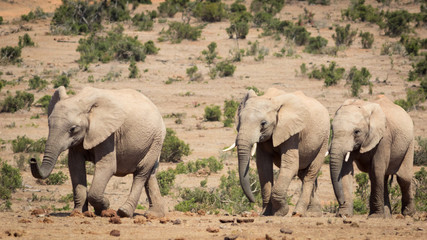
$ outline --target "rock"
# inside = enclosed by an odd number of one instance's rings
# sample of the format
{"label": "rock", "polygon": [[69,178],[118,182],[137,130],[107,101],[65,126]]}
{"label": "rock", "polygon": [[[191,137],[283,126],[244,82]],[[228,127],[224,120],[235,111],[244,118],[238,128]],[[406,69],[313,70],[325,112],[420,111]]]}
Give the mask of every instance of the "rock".
{"label": "rock", "polygon": [[396,214],[396,219],[404,219],[405,218],[402,214],[398,214],[397,216]]}
{"label": "rock", "polygon": [[86,220],[82,222],[80,223],[82,224],[90,224],[90,222]]}
{"label": "rock", "polygon": [[48,211],[45,209],[44,209],[38,208],[40,209],[35,209],[31,212],[31,216],[32,215],[39,217],[46,217],[44,216],[48,215]]}
{"label": "rock", "polygon": [[145,224],[147,221],[148,220],[144,217],[139,217],[135,219],[134,218],[134,223],[137,224]]}
{"label": "rock", "polygon": [[43,221],[43,223],[49,223],[47,224],[54,223],[52,222],[54,221],[49,218],[44,218]]}
{"label": "rock", "polygon": [[292,217],[302,217],[302,214],[298,213],[294,213],[293,212]]}
{"label": "rock", "polygon": [[70,217],[83,217],[84,216],[81,212],[77,210],[73,210],[70,215]]}
{"label": "rock", "polygon": [[316,222],[316,224],[317,226],[322,225],[324,224],[321,222]]}
{"label": "rock", "polygon": [[96,217],[95,213],[90,211],[85,211],[83,214],[83,216],[92,218]]}
{"label": "rock", "polygon": [[273,220],[267,220],[266,223],[273,223]]}
{"label": "rock", "polygon": [[332,224],[332,219],[328,218],[330,219],[327,220],[328,224]]}
{"label": "rock", "polygon": [[179,219],[177,219],[173,221],[173,225],[179,225],[183,222]]}
{"label": "rock", "polygon": [[250,223],[254,222],[254,219],[237,219],[237,223]]}
{"label": "rock", "polygon": [[236,240],[238,237],[238,235],[232,235],[230,236],[226,236],[225,235],[224,240]]}
{"label": "rock", "polygon": [[144,216],[148,219],[146,220],[155,220],[159,218],[151,214],[147,214]]}
{"label": "rock", "polygon": [[235,218],[231,219],[220,219],[218,220],[222,223],[234,223],[235,219]]}
{"label": "rock", "polygon": [[282,233],[287,234],[291,234],[294,232],[292,230],[284,228],[281,228],[280,231]]}
{"label": "rock", "polygon": [[189,216],[194,216],[194,213],[188,211],[184,213],[184,215]]}
{"label": "rock", "polygon": [[206,230],[206,231],[211,233],[215,233],[219,232],[219,228],[212,227],[208,227]]}
{"label": "rock", "polygon": [[163,217],[159,219],[159,221],[161,224],[165,224],[170,221],[170,219],[166,217]]}
{"label": "rock", "polygon": [[20,223],[30,223],[32,222],[28,219],[27,219],[23,218],[25,219],[21,219],[17,222]]}
{"label": "rock", "polygon": [[6,233],[5,234],[8,236],[18,237],[22,237],[25,233],[25,231],[23,230],[8,230],[4,232]]}
{"label": "rock", "polygon": [[115,217],[111,217],[109,221],[110,223],[115,224],[121,224],[121,220],[119,216],[113,216]]}
{"label": "rock", "polygon": [[101,217],[113,217],[117,216],[117,214],[115,210],[111,209],[106,209],[108,210],[102,210],[101,215]]}
{"label": "rock", "polygon": [[416,227],[418,228],[415,230],[419,231],[423,231],[424,229],[420,227]]}
{"label": "rock", "polygon": [[343,222],[345,224],[350,224],[353,222],[350,220],[344,219]]}
{"label": "rock", "polygon": [[201,209],[197,211],[198,215],[203,216],[207,215],[205,214],[207,213],[203,210]]}
{"label": "rock", "polygon": [[119,237],[120,235],[120,231],[118,230],[112,230],[110,233],[111,236]]}
{"label": "rock", "polygon": [[350,226],[353,227],[359,227],[359,224],[355,222],[353,222],[353,224],[352,222]]}

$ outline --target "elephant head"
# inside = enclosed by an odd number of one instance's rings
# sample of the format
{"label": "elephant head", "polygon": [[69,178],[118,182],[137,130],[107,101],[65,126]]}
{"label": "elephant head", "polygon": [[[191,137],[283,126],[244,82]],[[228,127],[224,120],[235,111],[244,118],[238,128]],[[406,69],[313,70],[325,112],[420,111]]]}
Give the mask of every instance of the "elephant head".
{"label": "elephant head", "polygon": [[59,155],[63,151],[81,144],[85,150],[91,149],[99,144],[120,128],[124,121],[124,112],[119,105],[105,94],[102,94],[92,88],[85,88],[80,94],[73,97],[68,96],[64,87],[59,87],[53,95],[48,108],[48,115],[49,135],[46,144],[43,160],[40,167],[34,158],[30,160],[31,172],[34,177],[44,179],[48,177],[53,169]]}
{"label": "elephant head", "polygon": [[277,147],[293,135],[301,131],[305,126],[304,120],[307,119],[308,113],[304,105],[300,102],[294,94],[287,94],[281,91],[280,94],[270,94],[267,92],[265,96],[258,97],[251,89],[246,95],[239,106],[237,124],[237,128],[238,134],[235,143],[238,149],[238,163],[240,183],[245,194],[252,203],[255,199],[251,190],[249,180],[249,166],[251,155],[251,151],[257,143],[263,143],[271,140],[272,147]]}
{"label": "elephant head", "polygon": [[342,179],[342,173],[343,163],[348,161],[350,153],[365,153],[375,148],[383,137],[386,126],[386,117],[379,104],[366,102],[359,100],[346,100],[343,104],[336,112],[332,125],[332,140],[330,148],[330,154],[331,158],[330,163],[331,178],[335,194],[340,206],[345,204]]}

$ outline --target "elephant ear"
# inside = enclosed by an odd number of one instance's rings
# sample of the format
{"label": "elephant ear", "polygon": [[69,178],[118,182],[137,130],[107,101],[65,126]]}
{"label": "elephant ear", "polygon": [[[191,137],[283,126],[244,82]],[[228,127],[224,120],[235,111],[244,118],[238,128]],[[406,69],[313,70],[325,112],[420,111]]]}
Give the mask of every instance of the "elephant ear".
{"label": "elephant ear", "polygon": [[61,101],[59,100],[63,100],[67,98],[68,98],[68,96],[66,92],[66,90],[64,86],[61,86],[55,90],[54,94],[53,94],[49,103],[48,110],[48,117],[50,116],[57,102]]}
{"label": "elephant ear", "polygon": [[304,129],[306,120],[309,116],[309,113],[305,105],[302,103],[300,98],[293,94],[285,94],[271,99],[276,107],[277,111],[277,121],[275,129],[273,130],[273,134],[272,138],[273,142],[273,146],[276,147],[297,133],[298,133]]}
{"label": "elephant ear", "polygon": [[84,139],[83,145],[85,149],[90,149],[96,146],[105,140],[121,127],[125,120],[125,112],[120,105],[107,96],[102,96],[100,97],[95,97],[95,99],[89,103],[89,107],[88,116],[89,126],[86,135]]}
{"label": "elephant ear", "polygon": [[235,121],[236,123],[236,127],[238,131],[240,126],[239,117],[241,112],[244,108],[246,104],[246,103],[250,98],[258,96],[257,95],[252,89],[250,90],[249,90],[239,105]]}
{"label": "elephant ear", "polygon": [[366,111],[368,113],[369,119],[369,132],[367,137],[363,143],[360,149],[360,153],[364,153],[369,151],[373,149],[379,142],[382,138],[384,134],[386,126],[386,118],[384,113],[379,104],[375,103],[370,103],[363,106],[363,107]]}

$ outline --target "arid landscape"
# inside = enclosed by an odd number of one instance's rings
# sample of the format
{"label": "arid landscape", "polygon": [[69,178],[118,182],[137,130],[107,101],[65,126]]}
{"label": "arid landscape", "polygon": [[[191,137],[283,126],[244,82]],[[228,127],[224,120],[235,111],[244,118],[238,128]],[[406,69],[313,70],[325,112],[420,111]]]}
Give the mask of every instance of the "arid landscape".
{"label": "arid landscape", "polygon": [[[327,47],[334,47],[335,25],[350,25],[358,33],[352,45],[338,49],[336,54],[311,54],[304,51],[304,47],[290,44],[286,37],[262,36],[263,28],[252,26],[245,39],[230,39],[225,29],[231,25],[228,19],[207,24],[197,41],[185,40],[180,43],[159,40],[160,32],[167,29],[170,21],[183,21],[180,12],[172,18],[157,18],[151,31],[139,31],[130,20],[122,22],[125,34],[144,42],[152,40],[160,50],[154,55],[147,55],[145,62],[135,62],[140,74],[137,78],[129,78],[129,62],[113,60],[106,63],[91,63],[86,71],[79,67],[80,52],[75,51],[84,35],[53,35],[50,28],[53,13],[63,2],[58,0],[0,0],[0,13],[4,21],[0,26],[0,48],[18,45],[19,38],[27,33],[36,46],[22,48],[21,63],[0,65],[1,79],[11,83],[0,89],[0,102],[16,91],[25,91],[34,94],[34,105],[12,113],[0,112],[0,159],[16,168],[21,154],[26,161],[20,172],[23,179],[22,187],[12,193],[10,210],[0,211],[0,239],[18,238],[27,239],[176,239],[427,239],[427,212],[418,212],[412,217],[395,214],[389,219],[370,219],[364,214],[345,219],[337,217],[326,209],[336,203],[328,164],[323,164],[318,181],[318,191],[324,210],[322,217],[291,217],[291,210],[286,217],[258,217],[261,208],[256,206],[253,211],[233,215],[219,210],[217,214],[200,211],[196,213],[175,211],[174,206],[181,201],[179,189],[200,187],[201,180],[207,180],[205,189],[219,188],[220,177],[237,168],[237,152],[221,152],[236,140],[236,126],[225,127],[222,121],[205,121],[205,107],[215,105],[223,108],[225,99],[240,102],[250,87],[266,92],[271,86],[288,92],[300,91],[316,99],[326,107],[331,119],[341,103],[352,97],[350,85],[345,79],[352,67],[366,68],[370,71],[371,94],[368,86],[362,86],[358,99],[373,101],[377,95],[385,95],[393,101],[406,98],[406,89],[420,83],[407,81],[408,75],[419,58],[405,54],[381,54],[385,44],[399,42],[400,37],[390,37],[374,23],[346,20],[341,12],[352,4],[345,0],[331,0],[329,5],[310,4],[306,1],[286,0],[283,8],[275,17],[295,23],[309,13],[313,14],[308,22],[303,24],[312,37],[320,36],[328,40]],[[135,218],[121,218],[121,224],[110,223],[110,218],[100,217],[69,216],[74,203],[58,200],[72,193],[70,177],[61,185],[43,185],[33,177],[27,161],[35,153],[13,153],[11,142],[21,135],[36,140],[48,136],[47,114],[35,102],[46,95],[52,95],[55,90],[52,81],[63,73],[70,77],[70,86],[66,89],[77,93],[87,86],[106,89],[135,89],[147,96],[160,110],[167,128],[173,129],[178,137],[190,146],[191,154],[182,158],[184,163],[212,156],[222,161],[224,168],[218,173],[193,173],[177,175],[170,193],[164,197],[168,212],[164,219],[146,218],[142,215],[149,205],[144,191],[139,202],[142,207],[136,210]],[[233,76],[209,78],[210,67],[203,59],[202,53],[212,41],[217,43],[218,61],[232,59],[235,49],[247,50],[257,41],[265,51],[265,56],[242,56],[241,61],[233,62],[236,67]],[[111,178],[105,193],[111,204],[111,208],[117,210],[126,199],[132,184],[132,175]],[[324,65],[328,66],[333,61],[345,70],[344,77],[335,85],[326,87],[324,81],[309,77],[309,72]],[[427,138],[427,117],[426,102],[408,112],[415,125],[415,137]],[[411,13],[420,12],[421,1],[392,1],[388,6],[373,0],[364,2],[385,11],[406,10]],[[38,6],[48,14],[47,18],[28,21],[21,20],[21,15],[34,11]],[[48,81],[47,86],[40,90],[29,90],[29,79],[36,75]],[[363,49],[359,35],[360,31],[373,33],[375,40],[371,48]],[[152,0],[153,4],[141,4],[131,12],[131,16],[149,10],[156,10],[162,0]],[[294,179],[287,194],[294,197],[290,200],[295,206],[301,185],[300,180]],[[419,27],[411,26],[414,30],[411,34],[422,39],[427,39],[427,28],[424,21]],[[185,70],[196,65],[201,76],[197,81],[192,81]],[[67,167],[58,162],[54,170],[69,175]],[[161,163],[159,171],[177,167],[175,163]],[[103,21],[104,33],[116,24]],[[190,18],[193,26],[203,23],[196,18]],[[251,0],[241,1],[249,9]],[[281,49],[286,49],[287,55],[279,56]],[[227,5],[233,4],[233,0],[222,0]],[[306,65],[307,73],[302,72],[301,64]],[[256,169],[256,164],[252,160],[251,167]],[[414,173],[422,167],[414,166]],[[33,212],[45,208],[47,212]],[[355,174],[360,172],[355,166]],[[93,175],[88,175],[89,183]]]}

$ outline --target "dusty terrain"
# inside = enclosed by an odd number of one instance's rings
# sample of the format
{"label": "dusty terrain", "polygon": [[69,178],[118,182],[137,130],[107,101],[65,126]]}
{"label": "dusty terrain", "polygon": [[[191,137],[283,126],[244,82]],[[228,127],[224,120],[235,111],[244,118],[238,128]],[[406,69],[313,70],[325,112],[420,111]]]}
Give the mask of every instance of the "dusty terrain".
{"label": "dusty terrain", "polygon": [[[125,33],[143,41],[154,40],[157,46],[161,49],[157,55],[148,56],[144,63],[136,63],[143,75],[136,79],[128,79],[128,63],[114,61],[106,64],[91,64],[89,72],[80,71],[76,62],[80,54],[75,51],[81,36],[54,36],[49,34],[50,19],[41,20],[25,23],[19,21],[20,16],[40,6],[47,12],[52,12],[62,1],[17,0],[13,1],[0,1],[0,14],[7,23],[0,26],[0,47],[17,45],[18,37],[28,33],[37,46],[24,48],[22,53],[23,61],[20,65],[0,66],[4,79],[10,81],[23,76],[23,81],[14,86],[6,86],[0,93],[0,100],[4,99],[7,91],[28,90],[28,78],[38,75],[50,82],[54,75],[64,72],[72,73],[71,82],[72,90],[78,92],[85,86],[113,89],[130,88],[139,90],[150,98],[158,107],[163,115],[175,113],[185,113],[182,124],[176,124],[174,118],[164,118],[166,126],[175,130],[179,138],[190,144],[193,153],[183,161],[189,161],[212,156],[224,159],[225,166],[222,172],[208,176],[208,188],[218,187],[220,175],[226,174],[228,169],[237,169],[236,155],[224,154],[220,150],[232,143],[236,135],[235,128],[224,128],[221,122],[203,122],[204,107],[213,104],[223,106],[224,100],[240,100],[246,92],[246,87],[254,86],[263,91],[273,86],[289,92],[300,90],[307,95],[315,98],[327,107],[331,117],[342,102],[350,96],[350,89],[343,79],[337,86],[325,88],[322,81],[310,79],[299,72],[301,63],[306,63],[309,68],[334,61],[348,71],[352,66],[367,67],[372,75],[373,95],[368,95],[368,89],[364,88],[360,98],[370,100],[378,94],[383,94],[393,100],[405,97],[405,88],[410,84],[405,81],[412,63],[408,57],[380,55],[381,45],[387,41],[399,41],[385,36],[376,25],[361,23],[352,23],[352,28],[374,33],[375,41],[372,49],[362,49],[359,37],[349,49],[339,52],[337,56],[306,54],[301,47],[296,48],[297,57],[278,58],[272,55],[284,46],[285,40],[276,41],[269,37],[259,37],[261,29],[251,28],[246,40],[239,40],[239,48],[248,49],[248,42],[258,40],[261,46],[269,48],[269,55],[262,61],[255,61],[252,56],[244,57],[242,62],[236,63],[237,68],[233,77],[209,79],[207,66],[197,58],[209,43],[215,41],[218,45],[219,57],[228,58],[230,50],[236,47],[236,42],[228,38],[224,28],[230,26],[228,22],[212,23],[203,28],[202,39],[194,42],[184,40],[180,45],[157,41],[161,29],[167,27],[167,23],[155,23],[153,32],[139,32],[125,22]],[[172,210],[178,199],[176,187],[195,187],[205,178],[192,175],[179,175],[175,182],[174,196],[165,197],[169,211],[166,224],[154,219],[144,224],[136,224],[133,220],[142,218],[143,210],[137,210],[135,219],[121,219],[122,224],[111,224],[108,218],[69,217],[71,211],[55,212],[47,216],[33,216],[30,211],[46,206],[60,208],[66,205],[56,200],[72,191],[70,179],[60,186],[48,186],[38,184],[27,168],[22,174],[25,187],[12,195],[12,212],[0,212],[0,239],[7,239],[9,235],[29,239],[108,239],[112,230],[120,230],[120,239],[221,239],[228,238],[257,239],[427,239],[427,221],[419,221],[420,214],[415,218],[393,215],[392,219],[367,219],[367,215],[358,215],[345,222],[330,213],[324,213],[322,217],[295,218],[291,217],[274,217],[209,215],[202,216],[197,214],[191,216]],[[0,113],[0,136],[6,143],[1,145],[0,158],[15,166],[18,155],[12,153],[10,141],[24,135],[32,139],[48,136],[47,118],[40,108],[33,107],[29,110],[22,110],[13,114]],[[332,37],[334,24],[344,25],[350,23],[341,19],[341,9],[348,7],[349,1],[332,0],[331,6],[308,5],[304,2],[293,1],[285,6],[279,18],[296,21],[305,8],[314,13],[314,27],[306,26],[313,36],[320,35],[329,40],[328,46],[335,45]],[[112,209],[117,209],[126,198],[130,188],[132,176],[113,178],[107,187],[106,195],[110,200]],[[329,165],[323,165],[319,179],[319,194],[325,207],[335,200],[329,174]],[[415,127],[415,136],[427,137],[427,111],[410,111]],[[203,74],[203,82],[189,82],[185,70],[196,64]],[[404,8],[412,12],[419,11],[419,4],[407,4],[401,1],[386,8],[394,10]],[[90,74],[98,81],[111,71],[122,75],[112,81],[88,83]],[[46,94],[53,94],[51,83],[46,90],[39,91],[31,90],[37,100]],[[254,219],[253,223],[221,223],[219,219]],[[155,1],[152,5],[141,5],[135,12],[157,8],[159,2]],[[417,28],[418,37],[427,38],[427,28]],[[290,187],[289,193],[298,192],[300,185],[296,180]],[[165,84],[169,77],[183,77],[182,81]],[[144,193],[140,199],[141,205],[148,206]],[[68,170],[59,166],[53,171],[62,171],[68,174]],[[162,163],[161,169],[175,166]],[[28,26],[31,31],[24,31],[20,25]],[[365,1],[370,4],[377,6],[377,1]],[[41,114],[39,119],[30,119],[37,114]],[[44,200],[33,201],[35,195]],[[180,224],[171,223],[179,218]],[[208,232],[207,227],[218,231]],[[175,20],[180,21],[180,13]],[[229,5],[233,1],[224,1]],[[188,91],[191,96],[185,96]]]}

